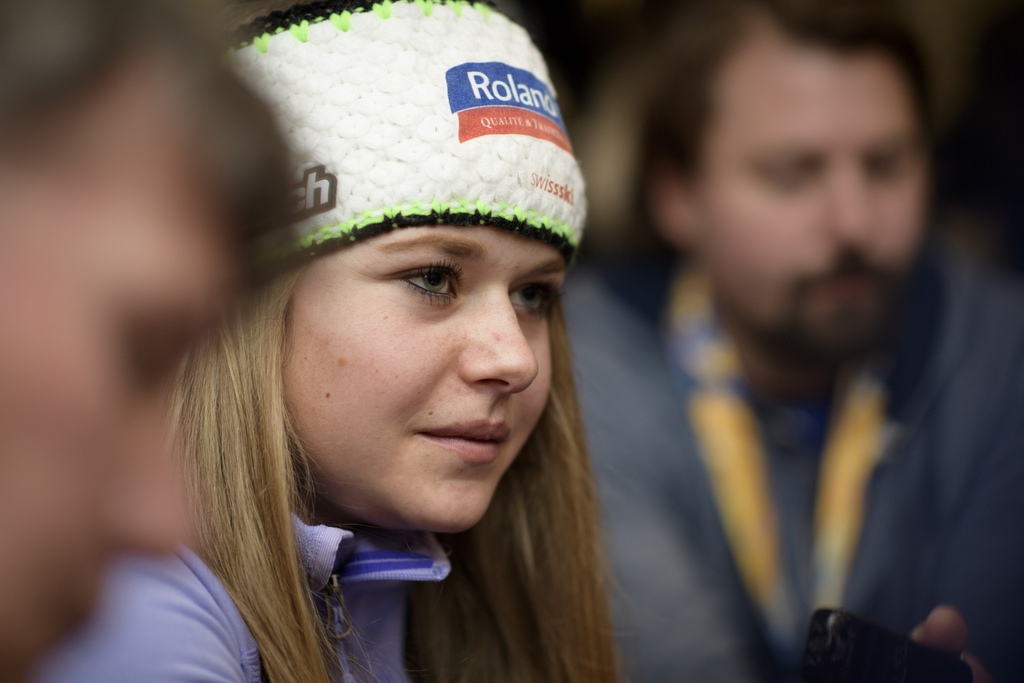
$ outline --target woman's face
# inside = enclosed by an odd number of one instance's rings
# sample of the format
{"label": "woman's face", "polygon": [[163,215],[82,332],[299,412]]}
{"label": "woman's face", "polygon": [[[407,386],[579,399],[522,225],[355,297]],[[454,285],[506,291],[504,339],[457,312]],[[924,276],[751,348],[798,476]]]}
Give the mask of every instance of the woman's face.
{"label": "woman's face", "polygon": [[345,248],[312,262],[299,279],[291,301],[284,378],[286,400],[300,439],[311,458],[318,490],[318,509],[325,522],[364,522],[388,528],[456,532],[470,527],[483,516],[499,480],[526,441],[543,411],[550,388],[551,367],[547,312],[563,281],[565,262],[553,246],[489,227],[443,227],[403,228]]}

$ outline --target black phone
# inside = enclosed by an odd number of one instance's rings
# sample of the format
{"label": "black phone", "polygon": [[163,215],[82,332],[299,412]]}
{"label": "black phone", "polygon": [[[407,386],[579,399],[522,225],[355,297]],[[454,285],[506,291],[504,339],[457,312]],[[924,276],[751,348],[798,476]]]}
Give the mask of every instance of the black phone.
{"label": "black phone", "polygon": [[819,609],[812,616],[802,664],[802,679],[808,683],[972,683],[973,675],[970,667],[956,655],[919,644],[900,634],[890,631],[842,610]]}

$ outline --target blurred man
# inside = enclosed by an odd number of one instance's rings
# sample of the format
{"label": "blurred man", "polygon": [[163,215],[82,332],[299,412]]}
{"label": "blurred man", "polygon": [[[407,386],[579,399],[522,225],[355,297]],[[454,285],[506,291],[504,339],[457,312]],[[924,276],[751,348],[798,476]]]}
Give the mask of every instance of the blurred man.
{"label": "blurred man", "polygon": [[[1015,635],[1024,592],[1024,290],[1019,282],[980,271],[924,243],[929,167],[927,98],[921,61],[905,29],[886,15],[848,3],[725,0],[696,6],[671,27],[665,48],[647,65],[656,72],[644,192],[652,224],[672,255],[617,262],[582,274],[568,287],[567,299],[589,440],[602,490],[614,569],[625,595],[620,617],[635,680],[660,681],[796,677],[812,608],[838,606],[906,634],[943,603],[957,608],[970,628],[972,649],[998,680],[1019,677],[1024,655]],[[942,609],[917,636],[956,652],[965,646],[965,625],[954,610]]]}
{"label": "blurred man", "polygon": [[161,388],[188,343],[215,317],[236,285],[240,237],[252,237],[276,214],[283,195],[284,147],[266,110],[225,70],[219,53],[182,14],[154,1],[4,0],[0,4],[0,680],[22,680],[36,656],[90,611],[106,561],[121,550],[171,550],[178,539],[180,514],[171,471],[166,460]]}

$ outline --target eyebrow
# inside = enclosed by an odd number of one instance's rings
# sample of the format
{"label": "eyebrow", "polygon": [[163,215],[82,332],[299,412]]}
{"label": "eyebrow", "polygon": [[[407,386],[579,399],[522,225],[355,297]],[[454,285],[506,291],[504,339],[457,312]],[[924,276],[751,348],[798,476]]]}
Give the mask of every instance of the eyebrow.
{"label": "eyebrow", "polygon": [[425,247],[432,247],[454,257],[474,259],[478,260],[483,258],[486,254],[484,247],[475,242],[437,235],[425,235],[415,238],[387,244],[380,248],[386,253],[401,253]]}
{"label": "eyebrow", "polygon": [[[382,245],[381,250],[386,253],[402,253],[425,247],[433,247],[453,257],[481,260],[485,257],[486,251],[484,247],[476,242],[438,235],[424,235],[408,240]],[[565,273],[567,266],[565,260],[559,256],[546,261],[530,271],[530,277],[544,275]]]}
{"label": "eyebrow", "polygon": [[539,275],[560,274],[564,273],[566,271],[567,265],[564,259],[560,257],[556,257],[541,264],[536,268],[531,271],[531,276]]}

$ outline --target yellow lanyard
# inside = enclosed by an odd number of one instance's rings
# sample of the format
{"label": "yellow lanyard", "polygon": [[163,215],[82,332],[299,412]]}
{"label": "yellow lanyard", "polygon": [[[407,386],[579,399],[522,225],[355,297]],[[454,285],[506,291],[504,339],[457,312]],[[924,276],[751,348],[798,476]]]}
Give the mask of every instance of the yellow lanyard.
{"label": "yellow lanyard", "polygon": [[[691,394],[687,408],[725,533],[738,571],[771,636],[785,642],[809,615],[797,615],[780,563],[778,519],[771,494],[767,459],[755,414],[740,392],[740,371],[737,352],[717,323],[708,283],[697,273],[684,270],[671,288],[667,335],[674,360],[699,385]],[[863,518],[865,488],[882,450],[887,393],[881,380],[864,371],[846,386],[826,441],[819,472],[814,523],[812,606],[841,607],[848,572],[859,541]]]}

